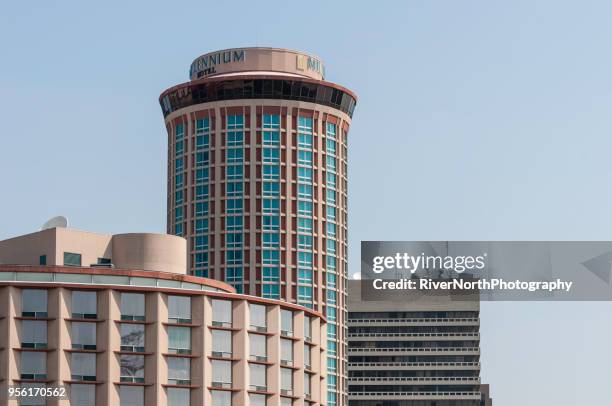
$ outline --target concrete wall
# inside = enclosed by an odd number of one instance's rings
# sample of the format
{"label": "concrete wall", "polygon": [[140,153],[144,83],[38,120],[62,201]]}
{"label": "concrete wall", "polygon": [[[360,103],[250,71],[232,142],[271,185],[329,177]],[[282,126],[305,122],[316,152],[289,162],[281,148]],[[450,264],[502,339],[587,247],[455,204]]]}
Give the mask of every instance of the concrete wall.
{"label": "concrete wall", "polygon": [[81,255],[81,266],[87,267],[98,263],[99,258],[105,258],[110,259],[115,268],[168,272],[186,274],[186,240],[172,235],[145,233],[137,233],[113,235],[100,234],[66,228],[53,228],[1,241],[0,242],[0,264],[29,265],[39,265],[40,255],[46,255],[46,265],[64,266],[64,252],[76,253]]}

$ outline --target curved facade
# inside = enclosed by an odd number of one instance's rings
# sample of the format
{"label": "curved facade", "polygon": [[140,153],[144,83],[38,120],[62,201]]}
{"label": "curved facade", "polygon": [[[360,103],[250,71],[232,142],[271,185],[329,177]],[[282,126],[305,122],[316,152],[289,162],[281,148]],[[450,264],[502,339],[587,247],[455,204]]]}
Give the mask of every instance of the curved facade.
{"label": "curved facade", "polygon": [[134,233],[113,235],[96,233],[66,228],[52,228],[0,241],[0,264],[78,266],[103,267],[167,272],[181,274],[186,274],[187,270],[185,253],[187,248],[185,239],[172,235],[148,233]]}
{"label": "curved facade", "polygon": [[344,321],[346,317],[347,233],[347,136],[357,97],[347,89],[324,80],[325,69],[319,58],[299,52],[268,48],[242,48],[215,52],[196,58],[190,69],[191,81],[166,90],[159,96],[168,134],[168,232],[188,239],[188,265],[191,273],[227,282],[239,292],[303,305],[326,315],[328,320],[328,406],[346,405],[345,357],[346,337]]}
{"label": "curved facade", "polygon": [[[236,294],[233,288],[218,281],[174,273],[60,266],[0,265],[0,329],[2,348],[0,352],[0,390],[6,394],[7,385],[56,387],[63,386],[68,390],[66,400],[49,400],[50,404],[93,405],[210,405],[293,406],[325,404],[326,394],[325,320],[319,313],[281,301]],[[17,400],[9,400],[9,404],[17,404]]]}

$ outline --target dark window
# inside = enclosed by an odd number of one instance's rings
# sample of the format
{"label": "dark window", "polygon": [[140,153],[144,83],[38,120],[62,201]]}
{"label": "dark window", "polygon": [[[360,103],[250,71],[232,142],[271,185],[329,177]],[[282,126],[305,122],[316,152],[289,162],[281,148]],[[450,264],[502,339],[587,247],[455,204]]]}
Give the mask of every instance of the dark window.
{"label": "dark window", "polygon": [[46,255],[43,255],[39,256],[39,265],[47,265],[47,259]]}
{"label": "dark window", "polygon": [[171,91],[164,95],[160,103],[165,116],[179,109],[196,104],[224,100],[271,98],[272,99],[288,99],[302,101],[314,102],[341,110],[352,117],[356,102],[351,95],[343,91],[321,83],[304,82],[299,80],[259,79],[240,79],[238,80],[215,80],[202,83],[192,83]]}
{"label": "dark window", "polygon": [[64,266],[76,266],[80,267],[81,265],[81,254],[76,253],[64,252]]}

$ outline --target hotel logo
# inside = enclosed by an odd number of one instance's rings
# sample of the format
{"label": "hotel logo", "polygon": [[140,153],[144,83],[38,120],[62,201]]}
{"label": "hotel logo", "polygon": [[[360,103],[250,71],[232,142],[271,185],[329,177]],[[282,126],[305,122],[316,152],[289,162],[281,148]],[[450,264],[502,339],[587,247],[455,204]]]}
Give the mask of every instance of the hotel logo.
{"label": "hotel logo", "polygon": [[324,66],[322,62],[315,58],[306,55],[302,55],[298,54],[296,57],[296,66],[297,70],[302,71],[312,71],[319,74],[324,78],[325,74]]}

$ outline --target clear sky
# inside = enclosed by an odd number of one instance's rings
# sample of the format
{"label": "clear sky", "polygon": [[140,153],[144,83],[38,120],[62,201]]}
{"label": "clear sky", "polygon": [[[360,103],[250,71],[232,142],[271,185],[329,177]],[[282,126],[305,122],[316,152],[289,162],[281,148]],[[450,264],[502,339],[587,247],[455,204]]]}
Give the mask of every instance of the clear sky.
{"label": "clear sky", "polygon": [[[325,59],[328,78],[356,91],[360,97],[350,135],[349,201],[351,264],[358,266],[360,240],[612,240],[612,171],[612,54],[610,50],[612,3],[605,1],[522,0],[504,1],[413,0],[401,2],[306,2],[56,1],[4,1],[0,14],[0,186],[0,239],[34,231],[49,217],[63,213],[76,228],[104,232],[165,231],[166,135],[157,98],[162,90],[187,80],[189,64],[199,54],[216,49],[256,45],[294,48],[313,52]],[[483,378],[490,383],[497,406],[569,406],[603,404],[610,384],[612,309],[609,303],[487,303],[483,305]]]}

